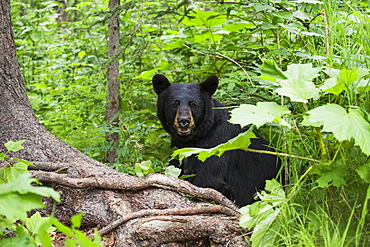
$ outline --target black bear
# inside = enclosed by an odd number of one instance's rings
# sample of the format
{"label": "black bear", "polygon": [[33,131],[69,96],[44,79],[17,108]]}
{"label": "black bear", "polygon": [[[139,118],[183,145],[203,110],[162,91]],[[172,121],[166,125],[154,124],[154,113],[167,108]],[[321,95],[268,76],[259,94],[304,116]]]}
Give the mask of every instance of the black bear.
{"label": "black bear", "polygon": [[[220,102],[212,98],[218,86],[218,76],[212,75],[202,83],[171,84],[167,78],[160,74],[156,74],[152,80],[154,90],[158,96],[157,105],[157,115],[163,127],[171,136],[171,147],[183,148],[188,147],[211,148],[227,141],[248,129],[229,122],[230,116],[228,112]],[[213,156],[202,162],[194,156],[184,159],[180,167],[183,175],[196,175],[186,179],[194,185],[216,189],[230,199],[235,201],[237,205],[242,206],[254,202],[254,194],[260,189],[264,188],[266,179],[271,179],[276,176],[279,166],[279,159],[273,155],[248,152],[241,150],[232,150],[224,153],[221,157]],[[275,151],[269,147],[269,142],[260,137],[252,139],[251,149]]]}

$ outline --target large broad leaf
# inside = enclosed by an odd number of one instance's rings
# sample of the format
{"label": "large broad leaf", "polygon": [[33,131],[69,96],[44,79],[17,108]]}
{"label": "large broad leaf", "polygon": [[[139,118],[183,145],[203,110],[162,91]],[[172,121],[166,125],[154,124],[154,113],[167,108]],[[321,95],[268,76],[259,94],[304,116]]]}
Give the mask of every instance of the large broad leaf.
{"label": "large broad leaf", "polygon": [[23,149],[23,148],[22,144],[26,141],[24,140],[22,140],[17,142],[9,141],[3,145],[9,150],[7,151],[18,151],[22,149]]}
{"label": "large broad leaf", "polygon": [[318,127],[323,126],[322,131],[332,132],[339,141],[348,140],[354,139],[356,145],[360,146],[361,150],[367,155],[370,155],[370,124],[364,119],[363,112],[358,109],[351,109],[347,112],[345,109],[338,105],[334,104],[328,104],[323,106],[318,107],[308,112],[309,115],[305,118],[302,124],[308,126],[313,126]]}
{"label": "large broad leaf", "polygon": [[143,72],[139,75],[135,77],[135,79],[139,79],[140,78],[148,80],[152,78],[154,74],[155,75],[157,73],[158,69],[154,69],[146,71]]}
{"label": "large broad leaf", "polygon": [[277,236],[279,225],[276,219],[279,214],[281,209],[280,208],[278,209],[274,209],[276,210],[271,209],[270,213],[265,219],[261,221],[257,224],[253,230],[253,235],[252,233],[251,239],[253,246],[268,247],[272,247],[276,246],[274,242]]}
{"label": "large broad leaf", "polygon": [[33,178],[31,178],[31,174],[25,173],[20,175],[17,179],[12,182],[0,184],[0,214],[5,215],[8,219],[12,221],[20,219],[21,220],[25,220],[27,217],[27,212],[33,209],[41,208],[45,207],[41,200],[42,196],[53,197],[56,201],[60,202],[60,196],[57,192],[50,188],[44,187],[40,187],[32,186],[31,183],[37,180]]}
{"label": "large broad leaf", "polygon": [[242,227],[250,229],[254,228],[253,233],[251,237],[251,241],[253,242],[253,246],[274,246],[277,235],[280,222],[277,219],[281,210],[281,205],[284,205],[287,201],[284,191],[282,187],[277,181],[273,179],[274,180],[267,180],[265,190],[267,191],[263,191],[258,195],[261,200],[250,205],[245,206],[240,209],[241,217],[239,223]]}
{"label": "large broad leaf", "polygon": [[40,245],[46,247],[52,246],[52,242],[50,237],[49,234],[55,230],[57,229],[51,225],[50,218],[48,217],[41,217],[40,213],[36,211],[36,213],[26,220],[27,229],[32,232],[35,237],[36,242],[38,246]]}
{"label": "large broad leaf", "polygon": [[330,186],[331,185],[338,187],[342,185],[346,185],[346,182],[344,178],[346,176],[345,169],[344,165],[340,162],[335,162],[331,163],[321,163],[314,168],[312,172],[316,174],[319,174],[320,176],[316,181],[320,187],[321,187],[325,188]]}
{"label": "large broad leaf", "polygon": [[35,243],[33,242],[32,242],[31,238],[30,238],[26,236],[14,236],[16,237],[1,239],[0,242],[0,246],[15,247],[21,246],[22,247],[35,247]]}
{"label": "large broad leaf", "polygon": [[266,77],[271,77],[276,78],[282,80],[288,79],[288,78],[278,67],[274,60],[264,60],[263,64],[261,66],[261,76]]}
{"label": "large broad leaf", "polygon": [[241,134],[225,143],[219,145],[213,148],[208,149],[202,148],[183,148],[175,151],[172,155],[174,157],[179,156],[179,160],[181,161],[185,158],[195,154],[198,154],[197,158],[203,162],[208,158],[214,155],[221,156],[225,151],[238,149],[243,148],[248,148],[251,143],[250,139],[253,138],[257,138],[254,133],[250,130],[249,131],[241,133]]}
{"label": "large broad leaf", "polygon": [[312,68],[312,64],[295,64],[288,66],[288,69],[283,73],[289,79],[281,80],[281,88],[277,89],[277,92],[281,95],[288,96],[292,101],[303,102],[307,102],[308,99],[314,98],[319,96],[320,90],[316,88],[315,84],[311,81],[318,76],[319,69],[315,68]]}
{"label": "large broad leaf", "polygon": [[181,169],[176,167],[172,165],[168,166],[165,170],[165,175],[167,175],[175,177],[179,177],[181,173]]}
{"label": "large broad leaf", "polygon": [[279,105],[274,102],[258,102],[256,106],[254,105],[249,105],[245,104],[241,105],[237,108],[231,111],[231,117],[230,122],[244,126],[250,124],[254,124],[258,128],[266,123],[276,122],[281,124],[285,126],[290,126],[285,120],[281,119],[284,114],[290,114],[290,111],[287,106],[283,105]]}
{"label": "large broad leaf", "polygon": [[4,215],[12,222],[19,219],[22,220],[27,220],[27,212],[33,209],[43,208],[46,206],[42,202],[42,197],[38,195],[32,194],[26,194],[22,195],[17,193],[9,193],[3,194],[3,192],[0,196],[0,214]]}
{"label": "large broad leaf", "polygon": [[356,171],[359,175],[365,182],[370,183],[370,163],[367,163],[363,165],[357,169],[356,170]]}

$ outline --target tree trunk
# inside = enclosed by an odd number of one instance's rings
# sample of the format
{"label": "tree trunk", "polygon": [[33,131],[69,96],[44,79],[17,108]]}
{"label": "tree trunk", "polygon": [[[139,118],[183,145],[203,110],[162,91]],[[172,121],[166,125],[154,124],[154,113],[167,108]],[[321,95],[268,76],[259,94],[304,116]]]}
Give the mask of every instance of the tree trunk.
{"label": "tree trunk", "polygon": [[[8,155],[28,160],[34,163],[37,167],[30,167],[32,175],[40,180],[44,185],[52,187],[61,194],[62,202],[57,204],[55,210],[55,216],[64,223],[69,223],[70,216],[83,211],[82,228],[87,230],[98,226],[105,246],[246,246],[242,233],[243,229],[239,226],[237,221],[239,214],[235,205],[215,190],[206,188],[199,188],[185,181],[159,174],[154,174],[139,178],[120,173],[84,155],[74,148],[63,142],[49,132],[39,123],[34,114],[27,96],[16,55],[10,16],[10,0],[0,0],[0,152],[6,152],[3,144],[9,141],[27,140],[24,144],[24,149]],[[52,213],[53,203],[49,197],[44,200],[47,207],[39,211],[46,214]],[[215,201],[217,205],[193,201],[183,194],[189,194],[197,198]]]}
{"label": "tree trunk", "polygon": [[63,23],[67,22],[67,15],[69,13],[65,11],[67,7],[67,0],[57,0],[57,3],[58,1],[60,5],[56,7],[55,8],[55,9],[58,14],[57,20],[60,26],[66,25]]}
{"label": "tree trunk", "polygon": [[107,97],[106,116],[106,120],[109,127],[114,131],[106,134],[106,141],[111,145],[110,149],[106,153],[106,162],[112,164],[114,163],[117,157],[117,150],[119,142],[119,134],[117,130],[119,123],[119,119],[118,114],[120,109],[119,90],[119,61],[114,56],[118,54],[119,48],[119,12],[117,8],[120,4],[120,0],[110,0],[109,5],[110,10],[113,14],[112,15],[109,22],[109,31],[108,54],[108,58],[113,60],[108,67],[108,72],[107,79],[108,83],[107,88]]}

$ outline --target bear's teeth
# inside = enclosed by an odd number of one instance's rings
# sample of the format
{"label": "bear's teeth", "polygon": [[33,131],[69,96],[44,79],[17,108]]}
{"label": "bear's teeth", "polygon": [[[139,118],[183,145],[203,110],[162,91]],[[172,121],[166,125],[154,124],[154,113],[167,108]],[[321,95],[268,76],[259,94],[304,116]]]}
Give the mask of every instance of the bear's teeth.
{"label": "bear's teeth", "polygon": [[179,128],[178,129],[178,133],[181,135],[186,135],[190,134],[191,130],[192,129],[189,129],[185,128],[187,129]]}

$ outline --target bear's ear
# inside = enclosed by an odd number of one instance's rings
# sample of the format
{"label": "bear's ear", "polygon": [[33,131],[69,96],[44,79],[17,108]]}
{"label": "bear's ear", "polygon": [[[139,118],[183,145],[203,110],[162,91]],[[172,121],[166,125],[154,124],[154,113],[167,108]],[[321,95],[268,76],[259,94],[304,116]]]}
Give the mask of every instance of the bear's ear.
{"label": "bear's ear", "polygon": [[167,78],[163,75],[159,74],[157,74],[152,78],[152,82],[154,90],[157,94],[159,94],[171,85]]}
{"label": "bear's ear", "polygon": [[211,95],[213,95],[217,89],[218,85],[218,77],[215,75],[210,75],[205,81],[200,83],[201,90],[207,92]]}

